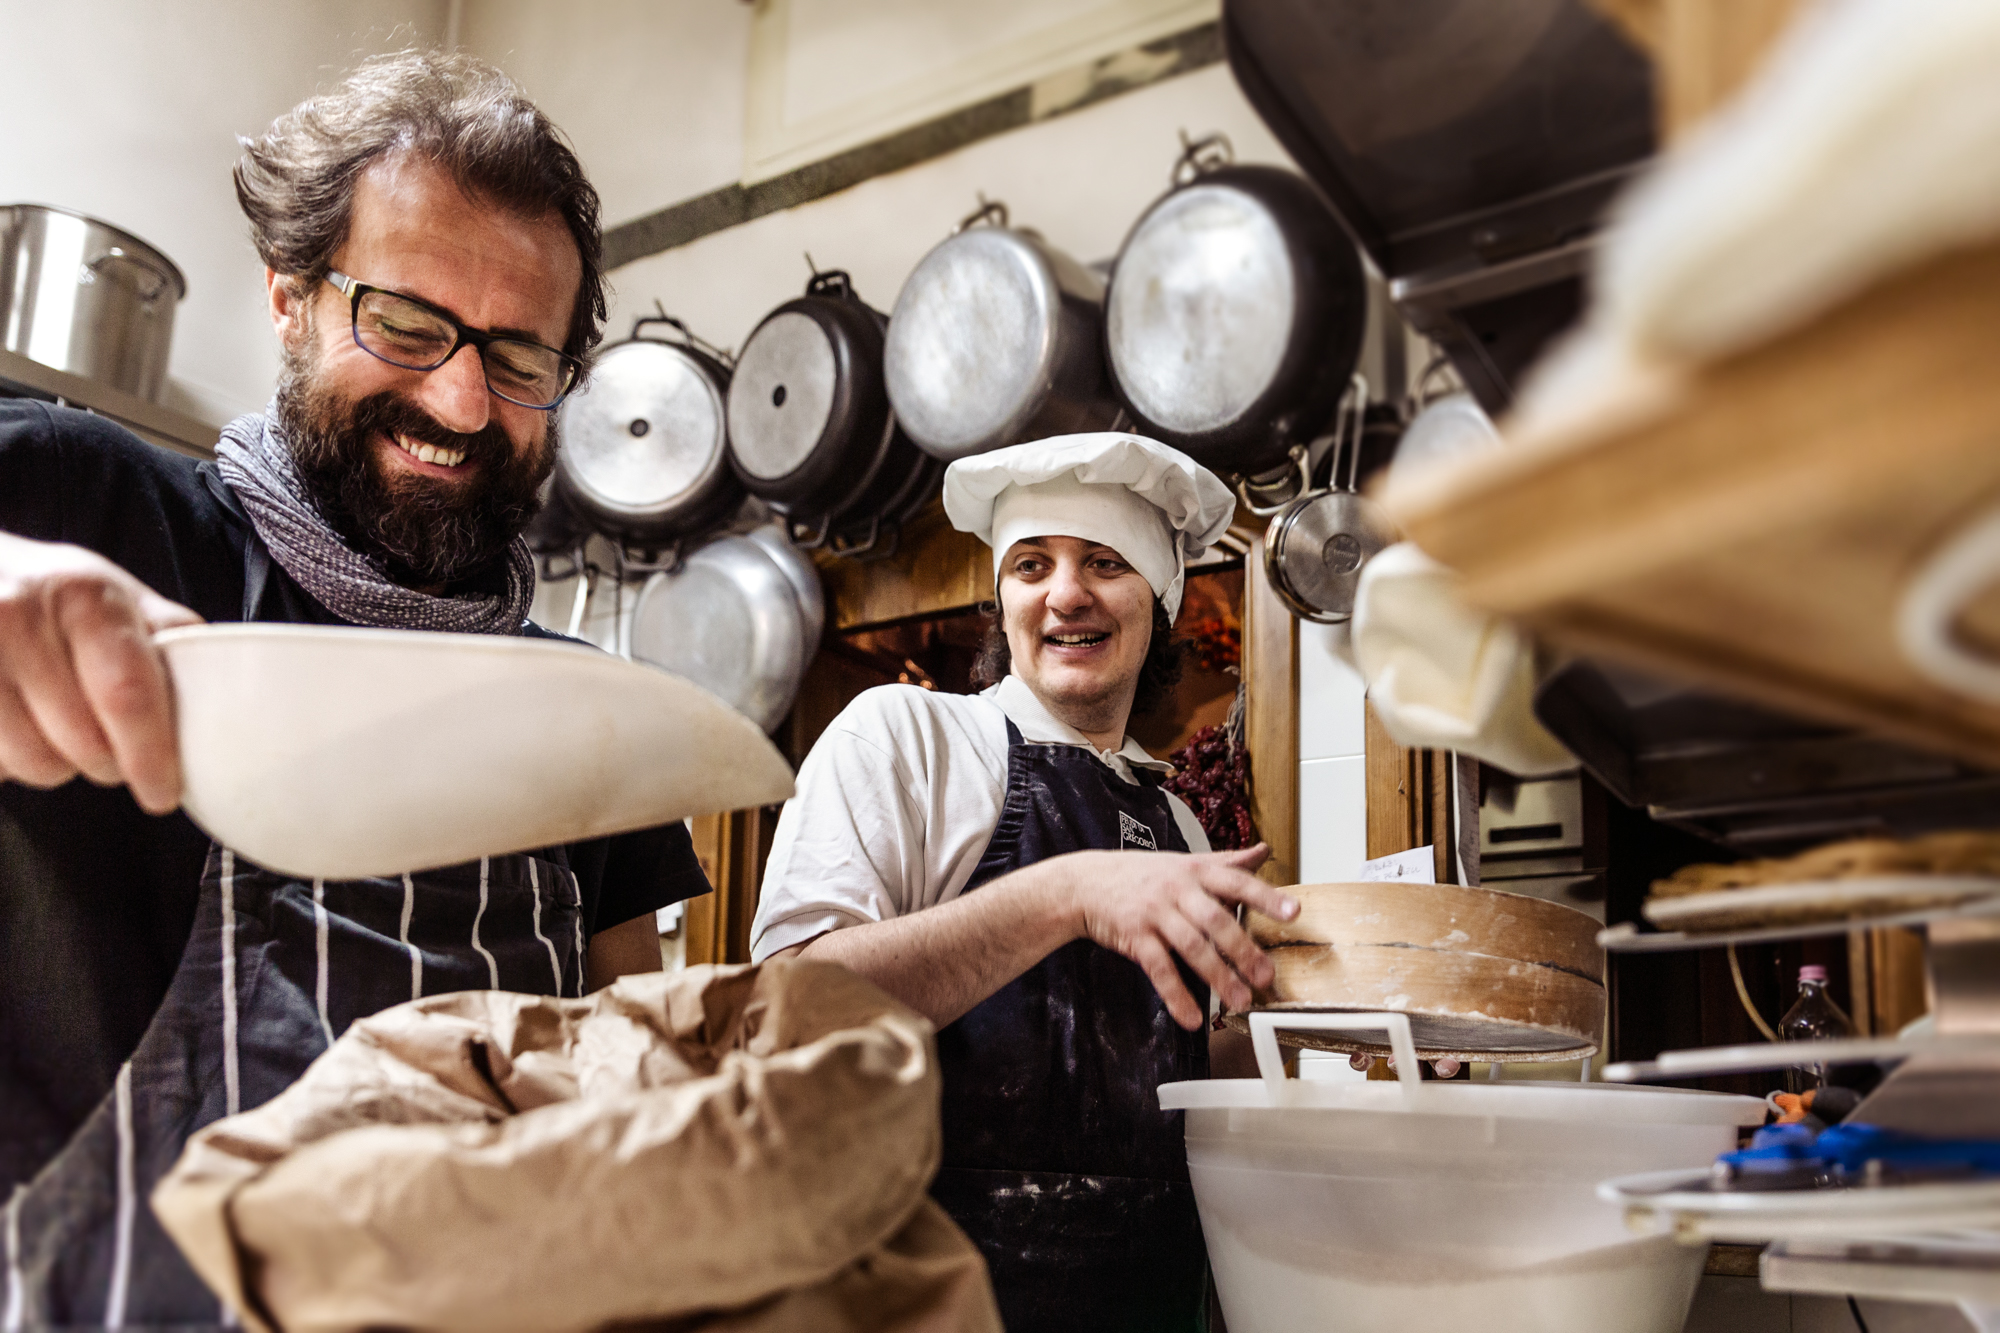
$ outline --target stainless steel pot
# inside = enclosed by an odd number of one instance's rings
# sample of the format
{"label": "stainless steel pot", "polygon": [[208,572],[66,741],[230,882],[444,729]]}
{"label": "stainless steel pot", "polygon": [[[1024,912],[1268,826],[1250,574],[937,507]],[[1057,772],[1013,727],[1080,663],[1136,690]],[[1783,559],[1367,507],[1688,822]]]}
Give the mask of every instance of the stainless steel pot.
{"label": "stainless steel pot", "polygon": [[947,462],[1041,436],[1112,428],[1121,414],[1102,363],[1102,283],[1093,273],[1028,230],[1008,228],[1005,205],[990,202],[925,257],[906,282],[893,310],[883,358],[889,396],[902,429],[926,452]]}
{"label": "stainless steel pot", "polygon": [[97,381],[156,402],[165,382],[176,306],[188,289],[182,272],[157,249],[122,229],[69,210],[26,204],[0,207],[0,347],[48,366]]}
{"label": "stainless steel pot", "polygon": [[[1312,490],[1309,475],[1302,475],[1300,495],[1277,511],[1266,532],[1265,565],[1273,591],[1295,616],[1321,624],[1343,624],[1351,619],[1360,576],[1365,563],[1398,538],[1394,525],[1381,507],[1358,492],[1357,482],[1366,421],[1366,386],[1357,376],[1337,418],[1330,488]],[[1344,487],[1339,479],[1343,454],[1349,466]]]}

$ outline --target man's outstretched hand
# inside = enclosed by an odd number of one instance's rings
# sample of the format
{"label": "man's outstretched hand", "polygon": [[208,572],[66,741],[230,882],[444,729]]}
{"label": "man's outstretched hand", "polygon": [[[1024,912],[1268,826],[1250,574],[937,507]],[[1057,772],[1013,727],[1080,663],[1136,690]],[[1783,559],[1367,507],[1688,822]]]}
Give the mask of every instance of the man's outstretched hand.
{"label": "man's outstretched hand", "polygon": [[1233,1011],[1250,1008],[1253,987],[1269,986],[1275,967],[1236,920],[1234,908],[1240,903],[1280,920],[1291,920],[1299,911],[1297,900],[1251,874],[1269,856],[1269,848],[1261,843],[1251,849],[1214,853],[1078,852],[1042,864],[1051,868],[1060,865],[1072,888],[1071,899],[1081,935],[1132,960],[1144,970],[1177,1023],[1189,1030],[1199,1029],[1206,1019],[1173,963],[1178,954]]}
{"label": "man's outstretched hand", "polygon": [[80,774],[103,786],[128,784],[141,807],[155,815],[175,809],[181,797],[181,773],[167,669],[150,635],[168,627],[202,623],[199,615],[159,595],[110,561],[79,547],[38,542],[0,533],[0,777],[43,788],[56,787]]}

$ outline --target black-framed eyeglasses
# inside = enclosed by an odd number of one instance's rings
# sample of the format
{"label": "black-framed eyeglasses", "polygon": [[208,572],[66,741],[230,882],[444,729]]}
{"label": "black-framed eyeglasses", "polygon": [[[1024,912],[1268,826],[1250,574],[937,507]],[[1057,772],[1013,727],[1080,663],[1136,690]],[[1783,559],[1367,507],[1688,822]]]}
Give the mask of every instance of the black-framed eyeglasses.
{"label": "black-framed eyeglasses", "polygon": [[329,271],[327,281],[350,300],[354,343],[383,362],[407,369],[427,372],[444,366],[464,345],[472,345],[480,356],[489,390],[506,401],[536,410],[554,410],[574,386],[583,370],[580,361],[546,345],[469,328],[449,314],[415,298],[368,284],[336,271]]}

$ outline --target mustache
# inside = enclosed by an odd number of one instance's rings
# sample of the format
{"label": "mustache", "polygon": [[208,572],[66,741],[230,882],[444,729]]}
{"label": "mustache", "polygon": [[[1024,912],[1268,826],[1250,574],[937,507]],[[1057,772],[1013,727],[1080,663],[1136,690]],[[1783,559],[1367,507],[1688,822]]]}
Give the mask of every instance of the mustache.
{"label": "mustache", "polygon": [[412,402],[394,393],[385,391],[367,396],[356,403],[352,411],[349,428],[360,433],[380,431],[393,437],[400,434],[413,441],[463,452],[468,463],[490,464],[506,460],[512,456],[512,444],[500,426],[492,420],[478,432],[462,433],[448,429]]}

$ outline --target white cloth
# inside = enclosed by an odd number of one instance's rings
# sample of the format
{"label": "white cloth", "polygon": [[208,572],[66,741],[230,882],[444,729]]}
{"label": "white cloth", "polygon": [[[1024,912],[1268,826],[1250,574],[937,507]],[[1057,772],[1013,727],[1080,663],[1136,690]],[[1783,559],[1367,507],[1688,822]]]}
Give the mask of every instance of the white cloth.
{"label": "white cloth", "polygon": [[1595,282],[1600,309],[1595,315],[1636,347],[1673,358],[1708,360],[1741,350],[1799,325],[1893,272],[1938,252],[2000,236],[2000,95],[2000,7],[1994,0],[1826,0],[1806,7],[1741,94],[1676,147],[1622,203],[1600,256]]}
{"label": "white cloth", "polygon": [[1364,566],[1357,592],[1352,634],[1353,659],[1366,682],[1370,701],[1391,737],[1402,746],[1445,749],[1473,756],[1520,777],[1542,776],[1575,767],[1577,760],[1533,715],[1532,702],[1536,681],[1532,642],[1511,623],[1469,606],[1459,592],[1459,576],[1406,541],[1383,550]]}
{"label": "white cloth", "polygon": [[[1011,676],[978,696],[949,695],[900,684],[866,690],[836,717],[800,767],[794,795],[781,814],[763,881],[750,944],[754,962],[840,927],[889,919],[956,898],[975,870],[1001,814],[1007,778],[1007,721],[1011,719],[1028,743],[1082,745],[1128,782],[1138,767],[1170,774],[1172,766],[1150,755],[1128,736],[1117,751],[1097,750],[1080,734],[1052,716],[1021,681]],[[1207,839],[1191,810],[1170,792],[1167,799],[1180,833],[1192,852],[1209,851]]]}
{"label": "white cloth", "polygon": [[1051,437],[960,459],[947,468],[943,486],[944,508],[956,528],[974,534],[992,548],[997,582],[1001,560],[1012,543],[1031,536],[1069,536],[1109,545],[1146,579],[1172,621],[1179,609],[1187,561],[1197,558],[1228,529],[1235,512],[1235,498],[1217,476],[1179,451],[1147,438],[1116,431]]}

